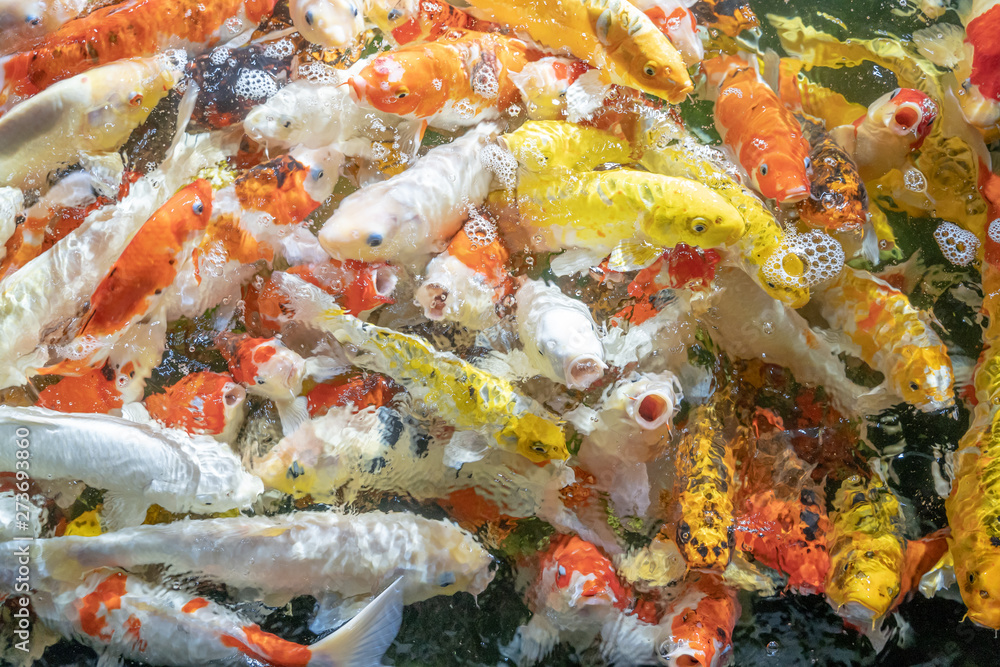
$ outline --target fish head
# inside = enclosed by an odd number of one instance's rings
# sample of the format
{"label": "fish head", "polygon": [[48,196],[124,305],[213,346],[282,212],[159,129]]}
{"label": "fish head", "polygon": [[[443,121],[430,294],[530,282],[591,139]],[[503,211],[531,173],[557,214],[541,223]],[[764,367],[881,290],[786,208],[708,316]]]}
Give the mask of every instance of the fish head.
{"label": "fish head", "polygon": [[355,278],[348,284],[344,294],[344,307],[350,314],[357,314],[388,303],[394,303],[392,296],[398,282],[398,276],[395,268],[383,262],[372,264],[366,264],[351,260],[346,260],[349,268],[356,269]]}
{"label": "fish head", "polygon": [[275,350],[266,359],[254,362],[256,368],[255,377],[256,384],[252,386],[251,390],[265,396],[277,399],[293,399],[301,393],[302,385],[306,372],[305,360],[299,355],[274,340],[258,348],[258,352],[270,351],[272,344]]}
{"label": "fish head", "polygon": [[300,0],[289,3],[289,13],[296,30],[309,41],[330,48],[343,48],[351,45],[359,34],[364,33],[364,16],[355,0]]}
{"label": "fish head", "polygon": [[186,376],[161,394],[153,394],[146,399],[145,404],[151,416],[170,427],[180,428],[192,434],[218,435],[238,428],[246,411],[246,390],[228,375],[205,371],[201,371]]}
{"label": "fish head", "polygon": [[534,462],[542,462],[556,459],[565,460],[569,458],[569,453],[566,446],[565,435],[558,424],[531,413],[525,413],[511,420],[501,434],[508,433],[513,435],[516,439],[516,446],[517,452]]}
{"label": "fish head", "polygon": [[648,219],[652,224],[643,230],[650,236],[653,243],[674,246],[681,243],[702,248],[710,248],[732,245],[739,241],[747,228],[743,216],[730,204],[721,197],[707,188],[698,187],[698,195],[700,199],[697,206],[681,208],[668,204],[658,216],[655,211]]}
{"label": "fish head", "polygon": [[579,61],[563,57],[547,57],[540,60],[528,63],[518,72],[509,72],[510,80],[521,93],[526,103],[529,118],[533,120],[554,120],[562,118],[566,107],[566,95],[570,85],[589,67]]}
{"label": "fish head", "polygon": [[916,346],[904,346],[899,353],[900,360],[893,372],[899,383],[899,391],[905,401],[924,412],[931,412],[948,408],[954,406],[954,375],[950,360],[945,349],[941,346],[924,347]]}
{"label": "fish head", "polygon": [[806,305],[810,299],[810,292],[809,288],[796,285],[786,285],[777,283],[767,276],[762,269],[758,271],[756,281],[769,296],[793,308],[797,309]]}
{"label": "fish head", "polygon": [[307,133],[306,120],[310,115],[298,112],[294,91],[298,86],[281,88],[264,103],[254,107],[245,118],[243,124],[244,131],[251,140],[262,144],[272,146],[291,146],[301,143]]}
{"label": "fish head", "polygon": [[932,124],[939,114],[938,104],[927,95],[915,89],[899,88],[883,96],[870,105],[867,115],[858,120],[859,130],[861,125],[868,124],[876,131],[888,131],[891,135],[905,139],[912,149],[918,147],[930,132]]}
{"label": "fish head", "polygon": [[[389,188],[385,188],[386,194],[377,209],[373,209],[365,203],[367,199],[346,198],[319,231],[319,243],[334,259],[353,259],[369,262],[393,259],[414,249],[426,227],[422,216],[393,197]],[[369,187],[383,187],[387,181]]]}
{"label": "fish head", "polygon": [[793,203],[807,199],[810,194],[810,183],[807,171],[807,164],[792,155],[776,152],[766,153],[750,174],[754,187],[766,197],[774,199],[780,203]]}
{"label": "fish head", "polygon": [[632,80],[626,84],[675,104],[680,103],[693,89],[693,85],[684,63],[675,47],[649,22],[650,30],[637,33],[623,43],[622,49],[626,50],[627,73]]}
{"label": "fish head", "polygon": [[[995,630],[1000,629],[1000,559],[996,559],[996,550],[992,549],[978,557],[955,558],[955,575],[960,588],[961,596],[967,607],[968,618],[978,625]],[[996,537],[988,538],[983,534],[984,539],[996,540]]]}
{"label": "fish head", "polygon": [[696,65],[704,59],[704,47],[697,31],[697,25],[695,17],[691,10],[680,3],[665,3],[659,2],[644,12],[656,26],[671,42],[680,53],[685,64],[689,66]]}
{"label": "fish head", "polygon": [[390,113],[405,117],[424,118],[443,108],[449,99],[447,81],[451,78],[440,71],[450,64],[454,67],[452,61],[438,58],[429,48],[421,47],[401,49],[375,58],[357,74],[349,79],[352,96],[356,101],[386,113]]}
{"label": "fish head", "polygon": [[220,450],[218,442],[206,436],[194,436],[194,443],[203,438],[209,442],[213,451],[196,445],[199,469],[202,471],[198,478],[198,484],[193,500],[189,505],[189,510],[198,513],[207,514],[227,511],[233,508],[248,508],[264,490],[263,482],[259,477],[246,471],[238,458],[225,449]]}
{"label": "fish head", "polygon": [[175,232],[188,232],[192,230],[199,230],[207,228],[213,209],[214,191],[207,179],[198,179],[177,193],[170,201],[174,213],[173,220]]}
{"label": "fish head", "polygon": [[577,609],[594,606],[607,608],[627,604],[628,593],[619,580],[611,562],[596,546],[575,536],[559,536],[542,557],[535,593],[536,599],[544,599],[548,606],[565,609],[569,607]]}

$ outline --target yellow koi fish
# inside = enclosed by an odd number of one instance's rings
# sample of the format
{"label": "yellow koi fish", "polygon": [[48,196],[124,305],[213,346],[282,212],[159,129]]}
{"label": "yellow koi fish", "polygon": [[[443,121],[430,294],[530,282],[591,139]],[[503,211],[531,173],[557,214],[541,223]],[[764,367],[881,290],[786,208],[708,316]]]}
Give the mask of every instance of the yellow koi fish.
{"label": "yellow koi fish", "polygon": [[903,519],[898,500],[877,474],[866,480],[861,475],[854,475],[843,482],[834,499],[836,511],[833,515],[829,544],[831,564],[827,577],[825,588],[828,601],[845,619],[862,626],[870,623],[873,629],[888,611],[893,601],[900,591],[904,562],[905,540],[902,527]]}
{"label": "yellow koi fish", "polygon": [[734,499],[736,491],[734,476],[736,464],[732,448],[721,437],[722,425],[710,405],[693,408],[686,431],[682,435],[677,455],[678,477],[684,481],[679,498],[681,517],[677,524],[676,541],[690,568],[707,569],[722,571],[729,563],[735,542],[735,526]]}
{"label": "yellow koi fish", "polygon": [[860,347],[860,357],[884,375],[891,391],[922,411],[928,412],[953,407],[954,372],[946,348],[930,325],[926,315],[912,306],[906,295],[871,274],[846,267],[819,295],[820,312],[831,326],[844,332]]}
{"label": "yellow koi fish", "polygon": [[550,48],[565,48],[573,55],[606,72],[613,83],[631,87],[678,104],[694,88],[679,52],[647,16],[626,0],[542,0],[537,2],[494,0],[474,0],[471,4],[482,11],[491,21],[504,23],[530,34],[535,40]]}

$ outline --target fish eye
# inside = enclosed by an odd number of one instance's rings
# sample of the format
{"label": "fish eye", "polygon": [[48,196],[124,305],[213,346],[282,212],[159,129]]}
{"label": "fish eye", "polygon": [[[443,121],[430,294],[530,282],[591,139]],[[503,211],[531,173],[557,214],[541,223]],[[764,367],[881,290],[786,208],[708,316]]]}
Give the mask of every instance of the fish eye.
{"label": "fish eye", "polygon": [[314,22],[314,14],[312,10],[308,10],[305,15],[305,20],[308,25],[312,26]]}
{"label": "fish eye", "polygon": [[694,232],[700,234],[705,232],[708,228],[708,222],[703,218],[694,218],[691,228]]}
{"label": "fish eye", "polygon": [[137,107],[141,105],[143,97],[140,93],[133,93],[129,99],[129,104],[134,107]]}
{"label": "fish eye", "polygon": [[643,71],[646,76],[651,77],[655,76],[657,72],[657,64],[653,61],[648,61],[644,66]]}
{"label": "fish eye", "polygon": [[399,9],[393,8],[395,9],[390,10],[386,18],[390,21],[394,21],[402,17],[402,13]]}
{"label": "fish eye", "polygon": [[200,199],[196,199],[192,207],[192,209],[195,215],[201,215],[204,211],[204,204]]}
{"label": "fish eye", "polygon": [[768,172],[768,165],[765,163],[759,166],[758,170],[760,175],[762,176],[766,176]]}
{"label": "fish eye", "polygon": [[311,173],[311,177],[315,180],[322,179],[324,175],[324,171],[319,168],[314,168]]}
{"label": "fish eye", "polygon": [[532,451],[533,451],[539,454],[545,454],[546,450],[543,444],[539,442],[535,442],[531,447]]}
{"label": "fish eye", "polygon": [[351,6],[352,16],[357,17],[358,15],[358,9],[356,5],[352,4]]}
{"label": "fish eye", "polygon": [[909,388],[913,391],[915,391],[919,390],[919,384],[916,382],[910,382],[909,384]]}
{"label": "fish eye", "polygon": [[566,570],[564,565],[560,564],[558,567],[557,572],[558,576],[562,577],[566,576]]}
{"label": "fish eye", "polygon": [[897,88],[892,91],[892,92],[890,96],[890,100],[894,98],[900,93],[902,89],[901,88]]}
{"label": "fish eye", "polygon": [[373,233],[369,235],[366,242],[369,247],[378,247],[383,241],[382,235]]}
{"label": "fish eye", "polygon": [[771,289],[776,289],[776,285],[773,282],[769,281],[765,284]]}
{"label": "fish eye", "polygon": [[406,97],[409,93],[408,87],[402,86],[397,89],[396,96],[397,99],[402,99]]}
{"label": "fish eye", "polygon": [[810,157],[806,157],[804,161],[804,165],[807,170],[811,170],[813,165],[812,161]]}

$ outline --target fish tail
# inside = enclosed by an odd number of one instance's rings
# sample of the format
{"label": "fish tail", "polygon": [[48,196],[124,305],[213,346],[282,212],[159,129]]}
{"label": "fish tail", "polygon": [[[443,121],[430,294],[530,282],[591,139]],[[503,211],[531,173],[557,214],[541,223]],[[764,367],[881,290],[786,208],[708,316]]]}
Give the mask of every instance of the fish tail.
{"label": "fish tail", "polygon": [[401,578],[394,582],[356,616],[338,630],[310,647],[311,656],[307,664],[311,667],[350,667],[377,664],[395,637],[401,625],[403,602],[403,587]]}

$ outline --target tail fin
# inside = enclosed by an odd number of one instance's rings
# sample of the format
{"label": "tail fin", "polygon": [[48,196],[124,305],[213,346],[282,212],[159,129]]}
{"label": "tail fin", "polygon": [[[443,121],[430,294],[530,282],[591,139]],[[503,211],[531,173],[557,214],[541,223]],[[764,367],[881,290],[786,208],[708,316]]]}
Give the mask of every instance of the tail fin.
{"label": "tail fin", "polygon": [[310,646],[311,655],[308,665],[312,667],[366,667],[379,665],[381,658],[394,639],[401,625],[403,604],[402,581],[400,577],[355,617],[331,635]]}

